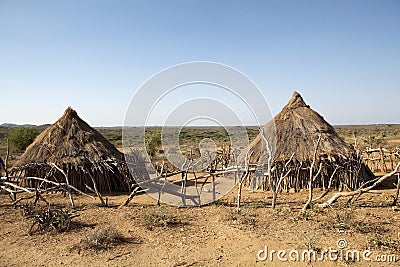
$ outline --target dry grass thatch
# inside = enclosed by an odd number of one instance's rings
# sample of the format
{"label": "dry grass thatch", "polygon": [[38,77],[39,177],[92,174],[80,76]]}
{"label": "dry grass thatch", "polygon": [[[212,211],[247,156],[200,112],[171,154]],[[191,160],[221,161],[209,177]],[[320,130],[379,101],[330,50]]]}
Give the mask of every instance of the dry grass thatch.
{"label": "dry grass thatch", "polygon": [[88,186],[93,188],[93,183],[91,177],[94,179],[100,192],[110,191],[125,191],[129,190],[130,177],[125,164],[123,154],[120,152],[97,131],[91,127],[79,117],[75,110],[68,107],[60,119],[41,133],[14,165],[12,171],[13,175],[26,176],[48,177],[54,180],[63,181],[63,175],[55,168],[50,164],[55,164],[59,167],[68,175],[70,184],[81,190],[86,190]]}
{"label": "dry grass thatch", "polygon": [[[283,165],[292,157],[291,166],[293,170],[286,181],[285,189],[295,188],[296,190],[307,187],[307,181],[309,177],[309,168],[312,162],[319,136],[321,137],[317,152],[316,163],[322,163],[321,179],[318,179],[317,186],[326,187],[335,168],[337,168],[333,186],[338,187],[343,186],[352,189],[356,188],[364,182],[374,177],[371,171],[362,162],[360,157],[355,150],[342,140],[337,134],[332,126],[321,116],[307,105],[301,96],[298,92],[294,92],[293,96],[287,104],[275,118],[264,126],[264,135],[269,142],[273,152],[273,163],[276,167],[274,176],[278,179]],[[268,156],[264,141],[260,133],[250,145],[253,152],[251,159],[251,163],[266,163]]]}

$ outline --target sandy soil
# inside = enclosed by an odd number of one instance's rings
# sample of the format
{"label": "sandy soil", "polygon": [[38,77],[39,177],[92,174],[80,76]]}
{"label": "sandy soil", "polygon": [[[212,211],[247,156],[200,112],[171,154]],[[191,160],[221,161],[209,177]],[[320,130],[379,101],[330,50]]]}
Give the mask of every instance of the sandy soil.
{"label": "sandy soil", "polygon": [[[400,258],[400,209],[390,207],[394,189],[378,191],[365,195],[351,208],[344,207],[343,200],[332,208],[324,210],[313,210],[296,219],[308,192],[279,195],[277,210],[273,211],[268,207],[270,200],[269,193],[261,192],[251,193],[245,192],[241,216],[234,213],[235,190],[216,203],[205,207],[180,209],[164,205],[158,207],[155,200],[146,195],[136,196],[128,207],[120,208],[115,207],[126,199],[125,195],[107,197],[112,207],[99,207],[97,201],[80,196],[76,198],[77,207],[76,211],[80,216],[74,219],[70,231],[61,233],[47,233],[31,235],[27,233],[31,222],[22,215],[21,209],[15,209],[9,205],[10,201],[8,195],[0,194],[0,266],[46,266],[65,265],[88,266],[399,266]],[[275,255],[273,261],[268,260],[263,262],[257,259],[257,253],[266,246],[271,250],[302,251],[310,247],[319,252],[330,247],[337,248],[338,239],[345,239],[348,245],[344,250],[356,249],[362,252],[368,248],[373,252],[370,258],[374,260],[377,255],[396,255],[397,262],[386,263],[360,261],[353,262],[344,260],[317,262],[280,262]],[[108,250],[94,251],[82,248],[80,241],[92,232],[109,226],[115,227],[127,241]],[[166,214],[176,219],[178,223],[170,226],[161,227],[153,226],[146,221],[146,215],[155,212]],[[69,208],[68,199],[55,194],[46,196],[47,201],[61,204]],[[385,239],[393,241],[384,243]]]}

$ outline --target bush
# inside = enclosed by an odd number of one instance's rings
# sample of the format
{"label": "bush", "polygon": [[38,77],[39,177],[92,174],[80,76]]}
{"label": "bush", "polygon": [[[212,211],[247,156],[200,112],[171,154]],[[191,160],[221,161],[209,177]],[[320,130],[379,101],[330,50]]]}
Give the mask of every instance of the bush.
{"label": "bush", "polygon": [[34,140],[39,133],[39,131],[37,128],[29,127],[17,127],[11,129],[8,134],[8,138],[11,144],[16,148],[20,150],[25,150],[27,146],[29,146]]}
{"label": "bush", "polygon": [[161,133],[159,132],[155,133],[146,135],[146,145],[147,153],[152,157],[156,155],[158,151],[162,144],[161,139]]}
{"label": "bush", "polygon": [[22,211],[24,216],[32,221],[28,234],[31,235],[37,233],[54,232],[52,231],[60,232],[64,232],[68,231],[71,223],[71,220],[79,215],[76,214],[67,210],[60,208],[50,206],[39,206],[27,204],[25,205],[21,205]]}
{"label": "bush", "polygon": [[256,214],[252,212],[247,210],[245,211],[237,212],[237,210],[232,210],[227,214],[223,215],[222,219],[223,221],[227,221],[231,226],[248,226],[252,228],[256,228],[257,224]]}
{"label": "bush", "polygon": [[169,227],[179,225],[183,223],[179,220],[168,211],[163,209],[159,209],[161,210],[151,210],[144,214],[144,224],[147,228],[151,230],[154,227]]}
{"label": "bush", "polygon": [[121,243],[125,242],[125,240],[121,233],[115,228],[111,226],[108,227],[92,231],[89,235],[81,240],[81,248],[86,249],[97,251],[110,249]]}

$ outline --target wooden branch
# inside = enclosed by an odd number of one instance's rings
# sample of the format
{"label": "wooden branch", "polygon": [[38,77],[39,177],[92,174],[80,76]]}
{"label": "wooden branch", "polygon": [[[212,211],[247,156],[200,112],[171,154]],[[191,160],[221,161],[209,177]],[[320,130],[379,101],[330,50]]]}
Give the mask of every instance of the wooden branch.
{"label": "wooden branch", "polygon": [[[69,187],[69,182],[68,175],[60,168],[54,163],[50,164],[52,165],[64,175],[66,182],[66,183]],[[67,189],[67,190],[71,204],[72,208],[76,207],[75,206],[72,194],[68,186]]]}
{"label": "wooden branch", "polygon": [[97,185],[93,176],[90,172],[87,172],[91,179],[93,184],[94,190],[96,194],[99,198],[101,203],[101,205],[106,206],[106,204],[99,191],[97,187]]}
{"label": "wooden branch", "polygon": [[190,159],[186,159],[181,169],[183,170],[185,166],[186,166],[185,170],[182,172],[181,183],[181,191],[182,207],[186,207],[186,188],[188,171],[190,167],[192,161]]}
{"label": "wooden branch", "polygon": [[120,205],[119,208],[124,207],[122,206],[126,206],[130,203],[134,196],[140,188],[138,185],[130,194],[125,202]]}
{"label": "wooden branch", "polygon": [[[96,198],[83,192],[75,187],[71,185],[67,185],[66,183],[60,183],[48,180],[43,178],[37,177],[23,177],[23,179],[28,180],[34,180],[43,181],[47,183],[56,185],[58,188],[66,190],[66,188],[72,189],[78,193],[91,198],[94,199]],[[43,192],[47,192],[51,190],[49,190],[40,190]],[[51,189],[56,191],[57,187],[55,187]]]}
{"label": "wooden branch", "polygon": [[397,204],[398,199],[400,191],[400,173],[398,173],[397,176],[398,180],[397,178],[397,186],[395,195],[394,200],[392,204],[392,206],[396,206]]}
{"label": "wooden branch", "polygon": [[35,193],[25,188],[14,184],[9,182],[3,182],[4,185],[9,185],[7,186],[13,187],[17,189],[19,189],[30,194],[34,194]]}
{"label": "wooden branch", "polygon": [[271,185],[271,189],[273,195],[272,197],[272,201],[271,208],[274,209],[275,209],[276,205],[277,197],[282,181],[290,174],[291,170],[290,168],[285,174],[285,170],[287,169],[295,154],[295,152],[293,152],[291,156],[287,162],[285,164],[282,170],[280,178],[275,188],[274,187],[273,189]]}
{"label": "wooden branch", "polygon": [[5,174],[7,178],[8,176],[8,161],[9,157],[10,149],[9,139],[7,139],[7,151],[4,164]]}
{"label": "wooden branch", "polygon": [[318,140],[315,148],[313,156],[313,160],[311,164],[310,170],[309,185],[309,194],[308,199],[306,203],[303,207],[302,209],[302,213],[305,213],[309,206],[311,205],[313,196],[313,181],[314,181],[321,170],[321,164],[318,172],[316,176],[313,177],[314,166],[316,161],[317,153],[320,144],[321,138],[321,134],[318,135]]}
{"label": "wooden branch", "polygon": [[316,197],[318,198],[312,200],[312,204],[313,203],[325,197],[330,191],[332,183],[334,176],[339,168],[339,167],[337,164],[329,180],[328,186],[326,190],[320,195],[322,196]]}
{"label": "wooden branch", "polygon": [[[167,182],[167,177],[165,177],[164,180],[164,182],[159,192],[158,193],[157,205],[160,206],[161,204],[161,195],[164,188]],[[163,162],[160,173],[160,176],[162,176],[165,164],[165,163],[164,159]]]}
{"label": "wooden branch", "polygon": [[331,205],[332,204],[340,198],[343,197],[349,197],[363,194],[373,189],[390,177],[400,172],[399,170],[400,166],[400,163],[398,163],[394,170],[392,172],[385,175],[378,179],[375,183],[370,186],[365,188],[361,188],[355,191],[347,192],[339,192],[333,195],[330,199],[325,202],[321,204],[317,204],[316,206],[320,208],[324,208]]}
{"label": "wooden branch", "polygon": [[248,168],[249,170],[249,164],[250,158],[253,153],[254,152],[250,149],[246,152],[245,161],[245,171],[241,178],[240,179],[238,184],[237,207],[237,212],[240,212],[241,196],[242,189],[242,185],[245,179],[248,177],[249,173]]}
{"label": "wooden branch", "polygon": [[5,186],[0,186],[1,189],[11,194],[16,195],[14,194],[25,192],[22,190],[18,191],[14,190],[12,190],[8,188]]}

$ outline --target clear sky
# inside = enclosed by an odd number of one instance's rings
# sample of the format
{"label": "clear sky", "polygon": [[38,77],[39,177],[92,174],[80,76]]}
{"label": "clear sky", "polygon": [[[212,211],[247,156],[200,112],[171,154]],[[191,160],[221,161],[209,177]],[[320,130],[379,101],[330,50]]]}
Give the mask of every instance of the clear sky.
{"label": "clear sky", "polygon": [[170,66],[189,61],[213,61],[229,65],[241,71],[252,79],[260,88],[266,97],[274,114],[280,111],[296,89],[301,93],[308,104],[333,124],[400,123],[400,1],[375,0],[327,1],[195,1],[188,0],[132,1],[36,1],[0,0],[0,97],[1,101],[0,122],[43,124],[52,123],[60,117],[67,106],[75,108],[84,120],[94,126],[111,126],[122,125],[129,102],[140,85],[154,74]]}

